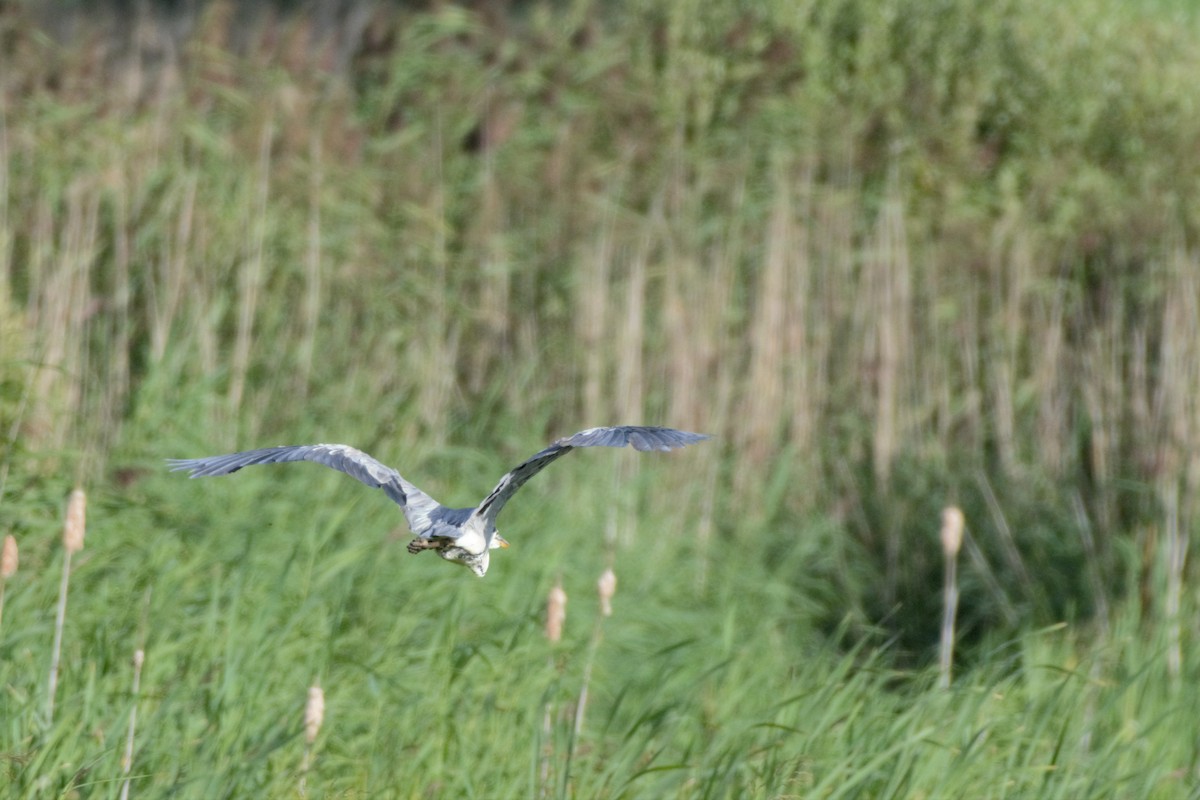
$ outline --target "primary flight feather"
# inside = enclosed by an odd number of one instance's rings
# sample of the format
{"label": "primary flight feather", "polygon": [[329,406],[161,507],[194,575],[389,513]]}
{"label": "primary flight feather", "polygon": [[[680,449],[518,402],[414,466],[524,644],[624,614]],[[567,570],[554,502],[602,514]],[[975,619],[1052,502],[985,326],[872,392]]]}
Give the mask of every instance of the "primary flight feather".
{"label": "primary flight feather", "polygon": [[414,554],[430,548],[447,560],[465,565],[481,578],[488,570],[490,549],[509,546],[496,529],[496,518],[513,494],[531,478],[555,460],[575,448],[600,446],[621,447],[628,445],[639,451],[668,451],[711,438],[706,435],[662,427],[642,426],[595,427],[559,439],[510,470],[477,507],[448,508],[402,477],[399,472],[358,449],[342,444],[322,444],[274,447],[200,458],[168,460],[171,470],[186,470],[191,478],[226,475],[252,465],[305,461],[318,463],[350,475],[369,487],[380,488],[401,507],[414,537],[406,549]]}

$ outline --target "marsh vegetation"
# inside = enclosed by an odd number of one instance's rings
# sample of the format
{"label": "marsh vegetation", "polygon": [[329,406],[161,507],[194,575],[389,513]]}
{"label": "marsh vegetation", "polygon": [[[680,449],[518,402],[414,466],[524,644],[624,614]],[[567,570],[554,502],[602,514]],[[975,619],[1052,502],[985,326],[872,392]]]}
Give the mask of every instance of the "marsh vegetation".
{"label": "marsh vegetation", "polygon": [[[332,58],[304,14],[278,14],[236,34],[232,4],[211,3],[166,62],[145,29],[117,49],[104,37],[42,35],[25,4],[0,4],[0,530],[21,548],[0,581],[0,785],[18,797],[246,797],[1064,797],[1189,797],[1200,780],[1195,593],[1186,583],[1200,477],[1200,133],[1198,20],[1183,4],[1072,0],[1061,3],[870,0],[657,3],[520,3],[504,18],[450,4],[379,9],[362,23],[349,58]],[[530,482],[500,521],[510,542],[484,580],[404,551],[397,509],[338,474],[308,465],[247,470],[236,480],[189,482],[164,470],[162,460],[286,443],[345,442],[371,452],[447,503],[466,504],[544,442],[593,424],[667,424],[717,437],[685,458],[585,452]],[[938,689],[944,562],[939,530],[945,506],[963,512],[953,682]],[[87,489],[86,541],[63,548],[67,495]],[[547,597],[557,585],[568,601],[557,637],[546,636]],[[608,566],[619,581],[606,617],[595,584]]]}

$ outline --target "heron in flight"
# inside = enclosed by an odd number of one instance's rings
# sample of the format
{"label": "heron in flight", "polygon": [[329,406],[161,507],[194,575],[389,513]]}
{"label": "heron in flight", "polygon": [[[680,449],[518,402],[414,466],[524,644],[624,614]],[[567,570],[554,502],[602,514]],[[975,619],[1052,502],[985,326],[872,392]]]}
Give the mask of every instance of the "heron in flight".
{"label": "heron in flight", "polygon": [[497,531],[496,518],[513,494],[532,477],[554,461],[575,448],[600,446],[621,447],[628,445],[639,451],[668,451],[711,438],[707,435],[661,427],[641,426],[593,427],[557,440],[506,473],[482,502],[476,507],[452,508],[443,505],[401,476],[399,472],[354,447],[342,444],[322,444],[274,447],[200,458],[168,460],[171,470],[186,470],[191,478],[226,475],[252,465],[302,461],[311,461],[343,472],[372,488],[380,488],[402,509],[414,538],[406,548],[413,555],[431,548],[446,560],[464,565],[481,578],[487,573],[490,549],[508,547],[508,543]]}

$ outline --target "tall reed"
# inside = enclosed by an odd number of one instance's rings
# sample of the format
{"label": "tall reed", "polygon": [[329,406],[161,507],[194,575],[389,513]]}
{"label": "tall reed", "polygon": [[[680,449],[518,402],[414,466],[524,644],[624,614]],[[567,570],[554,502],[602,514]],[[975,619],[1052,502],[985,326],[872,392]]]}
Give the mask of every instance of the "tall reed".
{"label": "tall reed", "polygon": [[942,513],[942,522],[940,537],[944,559],[943,614],[939,655],[939,685],[943,688],[949,687],[951,679],[955,633],[955,623],[957,612],[959,592],[957,578],[957,561],[963,538],[964,524],[964,515],[960,509],[952,506],[945,509]]}
{"label": "tall reed", "polygon": [[604,620],[612,615],[612,599],[615,593],[617,582],[615,574],[610,566],[603,572],[597,583],[597,591],[599,600],[600,614],[596,617],[585,663],[580,692],[576,706],[573,730],[573,736],[577,738],[582,731],[587,705],[593,666],[602,637]]}
{"label": "tall reed", "polygon": [[48,683],[46,715],[48,725],[53,722],[56,694],[58,685],[62,639],[66,616],[71,559],[73,554],[81,550],[84,542],[85,530],[86,495],[82,489],[75,488],[69,498],[63,534],[64,560],[56,617],[54,638]]}
{"label": "tall reed", "polygon": [[298,789],[300,796],[307,796],[307,777],[312,765],[315,742],[324,721],[325,709],[325,699],[324,692],[319,683],[314,683],[309,689],[304,714],[304,730],[305,748],[300,770]]}
{"label": "tall reed", "polygon": [[597,581],[600,614],[596,616],[585,660],[580,690],[574,710],[574,717],[569,737],[564,761],[562,783],[564,790],[570,786],[573,764],[583,730],[589,695],[593,668],[602,638],[604,620],[612,615],[612,599],[615,593],[617,582],[615,574],[611,568],[606,568]]}
{"label": "tall reed", "polygon": [[255,332],[264,275],[268,268],[265,251],[267,232],[270,222],[267,205],[270,198],[271,147],[275,129],[275,121],[272,115],[263,123],[260,139],[255,199],[252,206],[253,217],[249,220],[253,249],[244,256],[245,264],[239,271],[237,324],[232,356],[232,366],[228,397],[230,419],[238,419],[246,389],[247,374],[251,365],[251,349],[255,340]]}
{"label": "tall reed", "polygon": [[[715,471],[733,491],[706,494],[705,521],[742,514],[796,517],[834,507],[873,562],[860,583],[881,597],[923,589],[900,562],[905,526],[871,508],[915,509],[895,470],[926,487],[983,471],[1004,514],[978,521],[1000,531],[976,546],[1009,566],[1025,596],[1028,551],[1054,542],[1024,525],[1070,495],[1018,499],[1040,486],[1078,486],[1094,519],[1097,557],[1110,570],[1119,521],[1156,515],[1121,486],[1195,481],[1195,469],[1167,451],[1195,443],[1186,400],[1200,392],[1186,349],[1200,162],[1192,144],[1200,113],[1185,90],[1200,58],[1184,32],[1146,20],[1119,35],[1097,15],[1027,26],[1028,0],[1002,4],[981,16],[963,0],[934,9],[903,0],[904,14],[832,16],[771,2],[747,17],[720,3],[697,6],[688,20],[641,2],[564,49],[535,47],[539,26],[491,26],[481,14],[381,14],[338,92],[272,36],[248,40],[245,62],[223,49],[222,16],[207,17],[175,80],[134,114],[98,71],[51,60],[29,34],[5,72],[38,98],[0,121],[0,282],[36,347],[20,368],[33,373],[21,443],[38,454],[95,442],[102,459],[118,441],[117,418],[153,412],[159,398],[140,389],[176,383],[224,393],[223,429],[237,436],[237,422],[276,437],[321,407],[321,420],[370,419],[379,435],[421,427],[422,441],[465,441],[463,421],[505,415],[550,426],[567,415],[595,424],[661,420],[715,432],[734,444]],[[1096,117],[1095,83],[1079,78],[1078,60],[1093,65],[1130,113]],[[464,135],[491,113],[493,101],[523,109],[481,148]],[[763,508],[764,484],[796,466],[804,484]],[[618,71],[576,68],[617,49],[637,55]],[[480,53],[538,52],[500,68]],[[295,387],[311,387],[310,403],[292,403]],[[1184,502],[1180,521],[1188,530],[1197,512]],[[1062,81],[1032,81],[1029,64]],[[471,30],[467,46],[448,30]]]}
{"label": "tall reed", "polygon": [[17,541],[13,535],[9,534],[4,537],[2,550],[0,550],[0,625],[2,625],[5,600],[5,595],[7,582],[14,576],[18,568],[18,558],[19,558]]}
{"label": "tall reed", "polygon": [[123,778],[120,796],[120,800],[127,800],[131,782],[130,772],[132,767],[136,729],[137,707],[139,698],[142,669],[145,657],[144,650],[139,647],[135,652],[132,660],[133,674],[131,692],[132,703],[130,713],[124,752],[121,765]]}
{"label": "tall reed", "polygon": [[[550,797],[552,789],[551,780],[554,750],[553,739],[553,721],[556,713],[553,699],[547,698],[543,708],[541,735],[542,748],[539,757],[540,762],[538,772],[539,797]],[[548,642],[554,645],[561,641],[566,615],[567,596],[560,577],[550,590],[547,596],[544,632]],[[555,658],[550,655],[551,669],[555,669]]]}

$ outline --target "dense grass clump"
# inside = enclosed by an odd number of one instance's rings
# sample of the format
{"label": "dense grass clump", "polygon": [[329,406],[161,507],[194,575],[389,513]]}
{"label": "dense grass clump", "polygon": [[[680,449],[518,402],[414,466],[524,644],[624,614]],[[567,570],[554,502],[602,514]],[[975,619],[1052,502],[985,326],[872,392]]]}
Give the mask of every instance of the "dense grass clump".
{"label": "dense grass clump", "polygon": [[[153,6],[134,19],[41,28],[37,4],[0,5],[0,533],[20,543],[20,569],[4,576],[0,646],[0,779],[14,796],[711,797],[1184,796],[1197,781],[1194,596],[1185,587],[1200,468],[1200,301],[1197,17],[1171,3],[854,0],[625,3],[517,4],[505,14],[446,3],[334,17],[283,10],[256,17],[229,1],[191,7],[174,26]],[[500,521],[513,543],[482,582],[431,557],[407,557],[396,510],[343,477],[307,465],[248,471],[220,481],[190,482],[162,470],[162,459],[284,443],[342,441],[369,450],[448,503],[476,501],[505,469],[552,438],[591,425],[643,422],[714,433],[706,447],[660,460],[590,452],[535,480]],[[59,537],[68,492],[88,490],[88,546],[65,559]],[[949,506],[966,521],[950,569],[937,534]],[[546,596],[559,584],[568,600],[560,639],[546,639]],[[595,583],[608,566],[620,583],[603,616]],[[57,653],[54,603],[70,580]]]}

